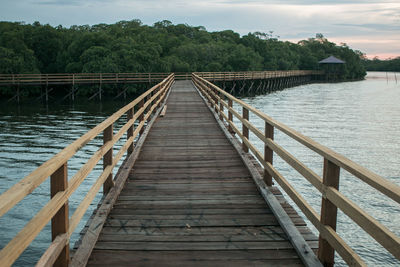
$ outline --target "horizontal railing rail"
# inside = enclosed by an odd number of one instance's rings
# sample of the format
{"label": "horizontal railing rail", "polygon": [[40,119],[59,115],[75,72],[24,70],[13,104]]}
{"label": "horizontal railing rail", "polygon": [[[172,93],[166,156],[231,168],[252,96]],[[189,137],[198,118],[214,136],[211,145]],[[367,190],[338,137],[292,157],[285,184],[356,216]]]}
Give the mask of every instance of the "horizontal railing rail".
{"label": "horizontal railing rail", "polygon": [[31,84],[43,85],[64,84],[79,84],[120,83],[147,82],[163,81],[170,73],[76,73],[74,74],[0,74],[0,84],[6,85]]}
{"label": "horizontal railing rail", "polygon": [[236,72],[195,72],[196,75],[207,80],[214,81],[221,81],[242,80],[266,79],[279,78],[299,76],[320,75],[324,73],[323,71],[313,70],[289,70],[287,71],[258,71]]}
{"label": "horizontal railing rail", "polygon": [[[396,258],[400,260],[400,238],[339,191],[339,178],[340,168],[344,169],[396,202],[400,204],[400,187],[393,183],[359,165],[339,154],[273,119],[264,113],[247,104],[241,100],[234,97],[209,81],[196,74],[192,74],[192,81],[212,106],[220,119],[226,123],[229,130],[240,138],[245,152],[251,151],[264,168],[264,179],[267,186],[272,186],[272,177],[291,198],[319,232],[320,236],[318,252],[318,258],[326,265],[331,267],[334,263],[334,256],[335,250],[350,266],[365,266],[365,262],[361,258],[336,232],[337,214],[337,208],[343,211],[346,215],[386,249]],[[317,213],[311,206],[273,165],[273,151],[298,172],[322,194],[321,214]],[[274,141],[274,130],[278,130],[317,153],[324,158],[323,176],[322,178]],[[264,143],[264,156],[249,140],[249,130]],[[254,126],[249,120],[249,111],[265,122],[265,127],[263,131]],[[234,124],[233,115],[242,123],[242,131]],[[232,108],[234,102],[243,109],[241,113]]]}
{"label": "horizontal railing rail", "polygon": [[[143,132],[146,122],[161,104],[174,81],[174,74],[171,74],[161,82],[145,92],[133,101],[116,112],[111,116],[58,153],[0,196],[0,218],[29,194],[50,176],[51,199],[0,252],[0,266],[11,266],[51,219],[52,223],[52,243],[42,257],[38,264],[40,266],[51,266],[55,262],[60,266],[67,266],[69,259],[69,239],[91,203],[103,184],[103,193],[106,194],[112,187],[114,183],[112,175],[113,168],[119,163],[125,153],[131,154],[134,150],[134,140]],[[68,179],[68,160],[73,156],[83,147],[103,132],[103,144],[91,157],[72,178]],[[77,189],[103,157],[103,171],[86,194],[70,218],[68,214],[68,199]],[[113,124],[126,114],[127,122],[114,134]],[[113,147],[126,133],[126,141],[114,156]],[[134,127],[137,120],[139,125]]]}

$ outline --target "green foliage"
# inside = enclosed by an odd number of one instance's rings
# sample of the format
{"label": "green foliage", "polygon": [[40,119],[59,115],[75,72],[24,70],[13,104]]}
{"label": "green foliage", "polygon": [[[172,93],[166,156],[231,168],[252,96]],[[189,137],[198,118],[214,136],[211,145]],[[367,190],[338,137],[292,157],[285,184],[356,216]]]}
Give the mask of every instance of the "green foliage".
{"label": "green foliage", "polygon": [[296,43],[279,41],[271,32],[267,33],[257,32],[242,36],[231,30],[227,30],[216,32],[207,32],[203,26],[194,27],[184,24],[173,25],[169,20],[158,21],[152,26],[143,25],[139,19],[130,21],[121,21],[111,25],[105,24],[73,26],[65,29],[61,26],[53,27],[36,22],[31,25],[22,23],[0,22],[0,73],[76,73],[147,72],[239,71],[310,69],[319,69],[318,61],[332,55],[347,61],[343,74],[343,79],[359,79],[364,77],[365,73],[361,60],[362,54],[344,45],[339,46],[330,42],[320,34],[313,38]]}
{"label": "green foliage", "polygon": [[375,58],[371,60],[365,59],[363,63],[365,67],[368,71],[391,71],[400,72],[400,57],[396,57],[396,58],[384,60],[380,60],[377,58]]}

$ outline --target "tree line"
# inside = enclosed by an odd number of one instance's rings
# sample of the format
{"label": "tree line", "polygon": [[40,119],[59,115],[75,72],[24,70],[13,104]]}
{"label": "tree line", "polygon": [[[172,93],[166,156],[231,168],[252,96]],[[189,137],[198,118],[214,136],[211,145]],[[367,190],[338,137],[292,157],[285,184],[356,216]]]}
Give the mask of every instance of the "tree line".
{"label": "tree line", "polygon": [[6,74],[29,73],[95,73],[152,72],[238,71],[275,70],[314,70],[319,68],[318,61],[332,55],[346,61],[342,79],[362,79],[365,75],[365,69],[361,59],[363,54],[359,51],[354,51],[344,44],[338,45],[329,41],[320,34],[315,37],[295,43],[280,40],[271,33],[255,32],[242,36],[231,30],[208,32],[203,26],[191,26],[184,24],[175,25],[166,20],[157,22],[152,26],[144,25],[140,20],[122,21],[112,24],[105,24],[73,26],[66,28],[62,26],[53,27],[47,24],[43,25],[38,22],[27,24],[20,22],[0,22],[0,73]]}
{"label": "tree line", "polygon": [[371,60],[365,59],[363,63],[367,71],[387,71],[400,72],[400,56],[395,58],[384,60],[380,60],[377,58],[375,58]]}

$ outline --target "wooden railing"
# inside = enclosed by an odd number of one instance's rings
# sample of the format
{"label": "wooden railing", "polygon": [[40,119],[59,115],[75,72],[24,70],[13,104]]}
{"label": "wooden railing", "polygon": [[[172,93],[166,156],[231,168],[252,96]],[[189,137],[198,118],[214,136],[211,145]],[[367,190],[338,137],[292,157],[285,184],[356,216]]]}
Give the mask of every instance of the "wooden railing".
{"label": "wooden railing", "polygon": [[259,71],[237,72],[195,72],[196,75],[210,81],[222,81],[243,80],[265,79],[278,78],[298,76],[321,75],[325,72],[322,71],[310,70],[291,70],[287,71]]}
{"label": "wooden railing", "polygon": [[[10,266],[37,236],[48,222],[52,220],[52,243],[39,262],[38,266],[51,266],[55,263],[59,266],[67,266],[69,259],[69,239],[102,185],[104,195],[112,188],[114,183],[112,175],[113,169],[122,158],[125,152],[132,153],[134,149],[134,141],[144,129],[146,122],[161,104],[174,81],[174,75],[170,74],[167,78],[144,93],[68,146],[52,158],[43,164],[0,196],[0,218],[41,184],[50,176],[51,190],[51,199],[0,252],[0,266]],[[103,171],[70,218],[68,212],[68,200],[71,195],[80,185],[103,157]],[[68,160],[73,156],[83,147],[103,132],[103,144],[91,157],[72,178],[68,179]],[[113,124],[127,113],[127,122],[114,134]],[[126,132],[126,141],[113,158],[113,145],[122,138]],[[134,124],[137,120],[139,124],[135,128]]]}
{"label": "wooden railing", "polygon": [[69,84],[75,85],[76,84],[97,84],[130,83],[142,83],[159,82],[166,78],[170,73],[77,73],[75,74],[0,74],[0,85],[46,85]]}
{"label": "wooden railing", "polygon": [[[0,74],[0,85],[56,85],[69,84],[73,85],[84,84],[103,84],[144,83],[157,82],[161,81],[167,77],[170,73],[76,73],[74,74]],[[294,76],[317,75],[323,74],[323,71],[301,70],[294,70],[290,71],[262,71],[240,72],[199,72],[195,74],[208,80],[217,81],[247,80],[252,79],[264,79],[288,77]],[[175,73],[175,80],[191,80],[191,73],[185,72],[180,73]]]}
{"label": "wooden railing", "polygon": [[[396,202],[400,204],[400,187],[383,178],[324,146],[286,126],[229,94],[210,82],[193,73],[192,81],[213,107],[221,120],[225,121],[230,131],[236,134],[242,140],[244,152],[251,151],[264,168],[264,179],[267,186],[272,186],[272,177],[283,188],[304,214],[317,229],[320,235],[318,254],[320,261],[327,266],[332,266],[334,262],[334,252],[337,251],[342,258],[351,266],[365,266],[364,262],[342,238],[336,233],[337,209],[342,210],[345,214],[398,259],[400,259],[400,238],[368,214],[339,191],[339,172],[341,167]],[[273,151],[277,154],[321,192],[322,196],[321,214],[317,213],[295,189],[277,170],[273,165]],[[274,140],[274,129],[278,130],[317,153],[324,158],[323,177],[319,176],[278,144]],[[249,130],[264,143],[264,156],[249,140]],[[249,111],[265,122],[264,132],[249,122]],[[233,122],[233,115],[242,123],[242,132]],[[241,113],[233,109],[233,101],[243,109]]]}

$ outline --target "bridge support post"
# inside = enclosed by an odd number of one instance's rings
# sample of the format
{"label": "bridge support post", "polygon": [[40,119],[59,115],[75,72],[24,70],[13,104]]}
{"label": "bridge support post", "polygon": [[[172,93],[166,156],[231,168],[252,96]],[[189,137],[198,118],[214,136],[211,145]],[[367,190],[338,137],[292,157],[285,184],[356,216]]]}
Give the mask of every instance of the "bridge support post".
{"label": "bridge support post", "polygon": [[[230,123],[232,123],[233,119],[233,115],[230,109],[232,109],[233,103],[232,99],[229,98],[228,101],[229,110],[228,111],[228,118]],[[230,133],[234,133],[234,132],[231,125],[229,124],[228,128]]]}
{"label": "bridge support post", "polygon": [[[155,111],[152,112],[156,113],[158,108],[160,108],[162,103],[161,104],[162,98],[161,100],[162,94],[160,94],[156,97],[155,102],[158,102],[159,101],[158,105],[157,103],[157,108],[153,110]],[[159,86],[155,92],[156,93],[160,92],[163,87],[161,86]]]}
{"label": "bridge support post", "polygon": [[224,111],[224,107],[222,103],[223,95],[221,92],[219,95],[219,102],[220,106],[219,104],[220,109],[220,113],[219,117],[222,122],[223,120],[223,115],[222,115]]}
{"label": "bridge support post", "polygon": [[[242,133],[245,138],[249,139],[249,130],[247,126],[243,123],[242,124]],[[242,115],[243,119],[247,120],[248,122],[249,118],[249,110],[247,108],[243,107],[242,110]],[[243,141],[242,146],[243,149],[245,153],[249,152],[249,150],[246,144]]]}
{"label": "bridge support post", "polygon": [[74,101],[75,96],[74,95],[75,88],[74,85],[71,87],[71,94],[70,92],[71,96],[71,100]]}
{"label": "bridge support post", "polygon": [[[105,154],[103,157],[103,170],[105,169],[110,165],[112,165],[113,157],[113,147],[111,147]],[[103,193],[105,196],[114,185],[113,176],[111,172],[110,174],[106,179],[103,185]],[[103,133],[103,144],[105,144],[113,139],[113,124],[112,124],[106,128]]]}
{"label": "bridge support post", "polygon": [[48,98],[48,85],[46,85],[45,92],[45,103],[47,104],[49,99]]}
{"label": "bridge support post", "polygon": [[[152,93],[149,93],[151,94],[147,95],[145,99],[146,99],[145,102],[147,102],[151,99],[152,95]],[[149,111],[151,106],[151,103],[146,107],[145,112],[146,110],[146,116]],[[146,121],[147,121],[147,122],[151,120],[151,114],[149,114],[149,116]]]}
{"label": "bridge support post", "polygon": [[[132,126],[128,128],[127,133],[127,140],[133,136],[134,129],[134,125],[132,123]],[[128,110],[127,115],[127,119],[128,121],[132,119],[133,119],[134,112],[134,108],[132,108]],[[127,152],[128,150],[128,155],[129,155],[133,152],[134,148],[134,143],[133,140],[131,145],[129,145]]]}
{"label": "bridge support post", "polygon": [[[58,211],[51,221],[52,237],[53,242],[57,236],[63,234],[67,233],[69,229],[69,213],[68,200]],[[67,163],[65,163],[57,170],[50,176],[51,198],[53,198],[59,191],[65,191],[68,187],[68,180]],[[69,253],[69,242],[62,250],[54,264],[54,266],[59,267],[67,267],[69,263],[70,258]]]}
{"label": "bridge support post", "polygon": [[18,83],[16,96],[17,100],[18,105],[20,102],[20,90],[19,85]]}
{"label": "bridge support post", "polygon": [[214,88],[210,89],[212,90],[212,93],[214,101],[214,109],[217,114],[218,114],[218,102],[219,102],[217,90]]}
{"label": "bridge support post", "polygon": [[[144,119],[144,116],[145,110],[142,111],[138,111],[140,112],[141,112],[141,113],[138,118],[140,124]],[[143,108],[144,104],[144,99],[142,99],[139,103],[139,110]],[[139,131],[140,135],[142,134],[144,130],[144,126],[143,126],[140,131],[140,133]]]}
{"label": "bridge support post", "polygon": [[[266,145],[268,144],[265,144],[264,147],[264,160],[272,165],[273,163],[273,150]],[[274,138],[274,127],[267,122],[265,122],[265,136],[266,138],[270,138],[272,141]],[[267,186],[272,186],[272,177],[264,167],[264,180]]]}
{"label": "bridge support post", "polygon": [[[325,198],[322,198],[321,211],[321,223],[325,225],[329,226],[336,231],[337,215],[337,208],[332,202]],[[339,185],[340,167],[328,160],[324,158],[323,183],[324,185],[339,189]],[[324,266],[330,267],[334,267],[334,255],[335,251],[333,247],[324,239],[323,239],[320,234],[319,239],[318,257]]]}

